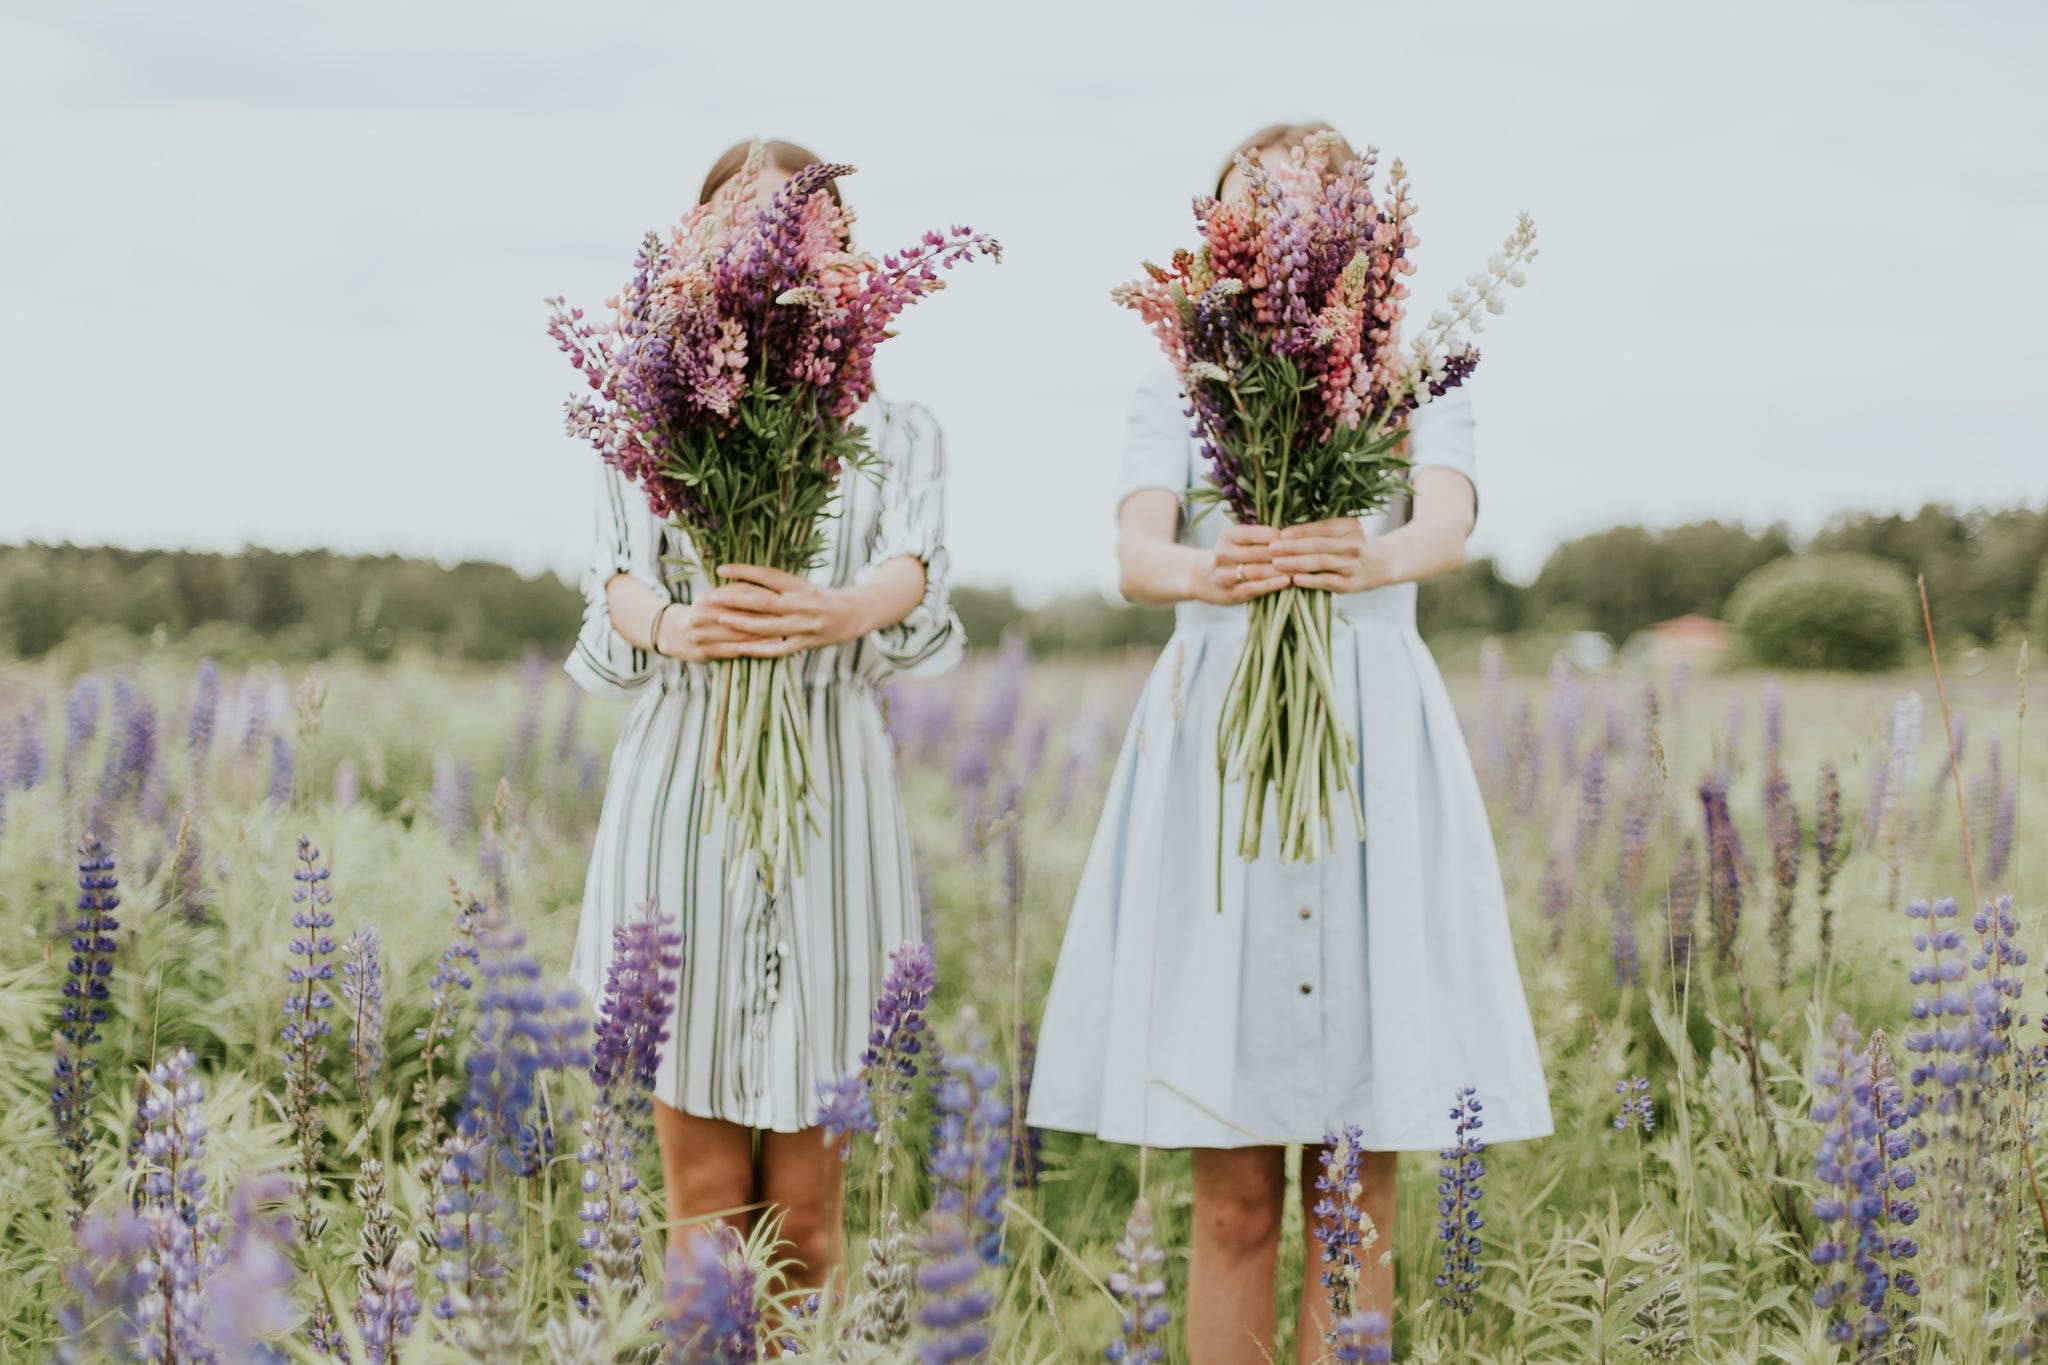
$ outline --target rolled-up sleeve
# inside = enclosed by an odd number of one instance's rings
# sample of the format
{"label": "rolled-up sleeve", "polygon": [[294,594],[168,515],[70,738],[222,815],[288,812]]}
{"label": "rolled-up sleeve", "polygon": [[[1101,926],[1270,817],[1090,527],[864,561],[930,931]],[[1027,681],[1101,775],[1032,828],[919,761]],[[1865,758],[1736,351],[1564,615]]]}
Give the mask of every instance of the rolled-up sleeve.
{"label": "rolled-up sleeve", "polygon": [[883,437],[886,458],[874,546],[859,580],[866,581],[881,564],[904,555],[919,560],[925,572],[925,595],[902,621],[870,633],[871,648],[895,672],[914,677],[936,676],[955,666],[964,650],[964,633],[950,602],[950,562],[944,539],[944,498],[946,467],[943,434],[929,411],[912,404],[891,417]]}
{"label": "rolled-up sleeve", "polygon": [[579,634],[564,669],[583,689],[598,694],[633,695],[645,687],[655,675],[658,660],[648,652],[632,646],[612,623],[606,587],[615,575],[626,573],[676,600],[684,600],[667,583],[661,569],[662,539],[660,522],[648,506],[644,495],[616,470],[600,464],[597,494],[593,556],[581,580],[586,606]]}
{"label": "rolled-up sleeve", "polygon": [[1413,443],[1413,468],[1446,468],[1463,475],[1473,488],[1475,522],[1478,510],[1479,490],[1476,474],[1476,426],[1470,395],[1461,387],[1427,403],[1416,410],[1410,420]]}

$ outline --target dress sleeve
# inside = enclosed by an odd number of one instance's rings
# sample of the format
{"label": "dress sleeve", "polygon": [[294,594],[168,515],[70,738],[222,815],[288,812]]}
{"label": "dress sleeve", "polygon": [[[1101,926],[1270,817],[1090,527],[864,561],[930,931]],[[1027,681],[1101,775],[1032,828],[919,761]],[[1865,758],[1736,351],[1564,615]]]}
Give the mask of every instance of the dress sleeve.
{"label": "dress sleeve", "polygon": [[1186,403],[1170,370],[1163,366],[1157,374],[1147,377],[1134,394],[1127,420],[1125,442],[1119,470],[1115,504],[1118,510],[1131,494],[1146,488],[1163,488],[1179,496],[1189,487],[1189,434],[1192,422],[1185,412]]}
{"label": "dress sleeve", "polygon": [[935,676],[951,669],[963,654],[965,636],[950,601],[950,562],[944,539],[945,450],[942,432],[929,411],[913,404],[890,415],[883,438],[887,455],[874,547],[857,581],[865,581],[887,560],[907,556],[921,561],[925,576],[925,594],[904,620],[869,634],[872,647],[892,670],[913,677]]}
{"label": "dress sleeve", "polygon": [[586,604],[582,626],[564,670],[585,690],[599,694],[630,695],[643,689],[655,675],[657,659],[646,651],[634,647],[616,630],[611,619],[605,587],[614,576],[623,572],[680,601],[661,573],[662,536],[659,520],[649,508],[643,494],[615,469],[600,464],[596,505],[594,553],[581,581]]}
{"label": "dress sleeve", "polygon": [[1479,488],[1476,476],[1475,423],[1470,395],[1462,387],[1418,407],[1411,419],[1414,458],[1413,468],[1433,467],[1450,469],[1464,476],[1474,489],[1474,516],[1476,521],[1479,499]]}

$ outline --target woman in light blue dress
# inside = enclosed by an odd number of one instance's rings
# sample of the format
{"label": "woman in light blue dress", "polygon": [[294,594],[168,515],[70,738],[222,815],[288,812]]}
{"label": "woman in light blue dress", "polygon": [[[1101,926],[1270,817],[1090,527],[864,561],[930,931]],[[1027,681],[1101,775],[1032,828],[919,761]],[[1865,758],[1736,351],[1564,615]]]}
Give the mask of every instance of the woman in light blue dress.
{"label": "woman in light blue dress", "polygon": [[[1416,581],[1458,568],[1477,508],[1472,411],[1461,390],[1419,409],[1412,422],[1412,509],[1285,530],[1234,525],[1219,508],[1189,519],[1185,495],[1205,476],[1182,394],[1164,364],[1133,400],[1118,490],[1121,587],[1130,600],[1176,604],[1176,628],[1138,702],[1082,878],[1043,1020],[1029,1122],[1125,1143],[1194,1150],[1194,1243],[1187,1319],[1191,1361],[1204,1365],[1269,1360],[1275,1322],[1273,1284],[1286,1188],[1285,1146],[1302,1144],[1304,1200],[1312,1204],[1324,1137],[1356,1124],[1364,1133],[1363,1200],[1381,1238],[1367,1265],[1360,1304],[1391,1312],[1393,1223],[1394,1153],[1452,1146],[1451,1108],[1460,1088],[1476,1088],[1489,1143],[1538,1137],[1552,1132],[1545,1079],[1516,963],[1490,826],[1453,706],[1415,624]],[[1334,592],[1339,713],[1355,735],[1367,837],[1309,864],[1237,857],[1241,800],[1225,801],[1219,911],[1217,728],[1251,597],[1290,584]],[[1297,1358],[1320,1360],[1327,1315],[1313,1216]],[[1262,132],[1245,152],[1283,155],[1315,126]],[[1278,848],[1270,805],[1262,848]]]}

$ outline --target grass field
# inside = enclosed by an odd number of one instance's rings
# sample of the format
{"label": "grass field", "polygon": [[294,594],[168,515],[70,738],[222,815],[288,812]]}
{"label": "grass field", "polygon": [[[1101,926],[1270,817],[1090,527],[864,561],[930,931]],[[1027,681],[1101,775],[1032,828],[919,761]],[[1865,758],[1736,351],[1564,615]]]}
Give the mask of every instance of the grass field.
{"label": "grass field", "polygon": [[[470,1036],[491,988],[531,959],[559,986],[618,709],[578,698],[550,661],[498,671],[336,664],[306,678],[261,669],[205,681],[190,658],[111,658],[89,677],[24,663],[0,668],[0,1355],[44,1360],[65,1340],[181,1331],[119,1318],[162,1270],[148,1237],[183,1236],[202,1266],[174,1313],[207,1314],[222,1359],[314,1358],[328,1317],[350,1358],[610,1360],[693,1308],[686,1279],[663,1285],[656,1190],[642,1190],[646,1288],[578,1296],[586,1124],[609,1111],[585,1070]],[[1948,661],[1975,890],[1932,675],[1600,674],[1513,670],[1451,650],[1450,679],[1496,823],[1525,982],[1548,1066],[1559,1135],[1486,1153],[1478,1292],[1470,1314],[1439,1304],[1438,1160],[1406,1158],[1397,1237],[1396,1358],[1421,1361],[1976,1361],[2043,1350],[2048,1210],[2032,1178],[2042,1070],[2040,867],[2048,743],[2023,743],[2023,685],[2010,649]],[[948,678],[890,694],[939,967],[933,1026],[950,1051],[978,1031],[1001,1082],[951,1130],[956,1145],[1017,1091],[1020,1033],[1043,997],[1102,788],[1149,660],[1036,663],[993,651]],[[912,1317],[987,1292],[988,1359],[1098,1360],[1123,1323],[1110,1286],[1134,1200],[1149,1200],[1173,1309],[1186,1286],[1187,1160],[1050,1134],[1002,1163],[1015,1186],[969,1201],[1001,1216],[1001,1257],[955,1291],[913,1269]],[[374,930],[382,966],[382,1060],[359,1085],[351,1059],[351,977],[335,966],[333,1036],[307,1043],[293,953],[295,890],[331,889],[335,964],[352,932]],[[100,1037],[58,1048],[97,1082],[79,1104],[51,1105],[53,1045],[71,972],[80,844],[90,821],[107,840],[119,885]],[[877,1182],[872,1143],[855,1149],[855,1259],[890,1209],[940,1266],[947,1219],[927,1220],[928,1097],[909,1119],[909,1156]],[[447,1132],[489,1103],[521,1110],[537,1145],[524,1168],[449,1185]],[[886,1348],[843,1339],[854,1304],[786,1329],[803,1353],[839,1360],[948,1359],[976,1344],[931,1325]],[[1824,763],[1840,778],[1839,870],[1822,906],[1814,826]],[[158,1089],[137,1147],[137,1072],[189,1048],[203,1100]],[[484,943],[471,992],[433,984],[452,934],[481,920]],[[409,1273],[423,1312],[393,1349],[363,1342],[363,1321],[389,1321]],[[1971,924],[1974,906],[2011,892],[2017,924],[2005,956]],[[204,1122],[203,1199],[168,1168],[198,1119]],[[533,1079],[537,1095],[477,1090],[471,1054]],[[1715,838],[1703,819],[1702,780],[1725,792],[1732,823]],[[1958,918],[1910,919],[1910,901],[1958,900]],[[73,1233],[69,1186],[92,1188],[85,1233]],[[439,1057],[417,1035],[460,1007]],[[383,1276],[367,1318],[356,1313],[365,1263]],[[137,1232],[118,1216],[133,1206],[170,1212]],[[1646,1094],[1652,1130],[1616,1119]],[[448,1247],[452,1197],[472,1240]],[[964,1065],[951,1075],[971,1091],[989,1074]]]}

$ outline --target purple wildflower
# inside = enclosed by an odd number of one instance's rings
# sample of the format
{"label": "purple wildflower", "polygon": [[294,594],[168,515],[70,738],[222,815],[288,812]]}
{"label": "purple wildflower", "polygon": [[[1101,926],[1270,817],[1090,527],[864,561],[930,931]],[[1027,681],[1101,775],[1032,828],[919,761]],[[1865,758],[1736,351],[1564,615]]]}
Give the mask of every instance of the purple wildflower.
{"label": "purple wildflower", "polygon": [[282,733],[272,733],[271,738],[271,772],[267,799],[274,808],[282,810],[290,806],[294,782],[294,758],[291,746]]}
{"label": "purple wildflower", "polygon": [[1724,970],[1732,969],[1735,962],[1743,896],[1738,844],[1723,782],[1714,775],[1701,781],[1698,790],[1702,805],[1705,830],[1704,841],[1708,860],[1706,890],[1710,924],[1714,932],[1716,963]]}
{"label": "purple wildflower", "polygon": [[292,874],[299,885],[292,895],[294,936],[288,946],[293,962],[288,971],[283,1030],[285,1091],[284,1111],[297,1139],[292,1187],[299,1204],[294,1218],[299,1236],[308,1246],[318,1244],[327,1220],[317,1210],[315,1193],[324,1145],[325,1125],[315,1105],[328,1089],[322,1070],[332,1029],[327,1013],[335,1003],[327,984],[334,978],[331,898],[327,884],[332,870],[319,865],[320,853],[303,834],[297,839],[299,867]]}
{"label": "purple wildflower", "polygon": [[1440,1292],[1439,1304],[1469,1317],[1475,1306],[1480,1269],[1481,1231],[1484,1225],[1479,1206],[1483,1195],[1484,1143],[1475,1133],[1484,1125],[1480,1116],[1482,1107],[1472,1086],[1461,1089],[1449,1114],[1455,1125],[1456,1143],[1442,1151],[1439,1187],[1439,1231],[1443,1268],[1433,1283]]}
{"label": "purple wildflower", "polygon": [[1597,847],[1604,828],[1607,792],[1606,756],[1601,749],[1591,749],[1581,765],[1579,788],[1580,800],[1576,833],[1576,851],[1579,859],[1589,858]]}
{"label": "purple wildflower", "polygon": [[366,1128],[374,1103],[373,1093],[385,1059],[383,977],[380,942],[374,930],[358,929],[351,934],[343,948],[341,993],[348,1006],[350,1024],[349,1049],[359,1104]]}
{"label": "purple wildflower", "polygon": [[760,1359],[760,1315],[755,1272],[742,1253],[736,1234],[721,1224],[673,1242],[668,1251],[663,1329],[672,1359],[703,1365],[752,1365]]}
{"label": "purple wildflower", "polygon": [[1926,927],[1914,930],[1914,949],[1923,958],[1909,969],[1908,981],[1923,992],[1913,1001],[1912,1016],[1919,1026],[1906,1034],[1905,1049],[1922,1060],[1914,1065],[1909,1080],[1916,1091],[1932,1090],[1928,1097],[1939,1113],[1951,1113],[1959,1103],[1958,1089],[1972,1070],[1975,1006],[1962,985],[1968,971],[1963,934],[1955,924],[1960,909],[1954,900],[1944,899],[1931,903],[1921,900],[1908,905],[1907,918]]}
{"label": "purple wildflower", "polygon": [[1363,1268],[1360,1255],[1366,1244],[1361,1196],[1362,1128],[1348,1124],[1342,1132],[1325,1137],[1320,1171],[1314,1185],[1320,1196],[1313,1207],[1314,1231],[1321,1248],[1322,1282],[1327,1291],[1333,1320],[1347,1319],[1356,1313]]}
{"label": "purple wildflower", "polygon": [[818,1101],[815,1122],[823,1128],[826,1140],[838,1142],[842,1159],[849,1155],[854,1134],[875,1134],[877,1125],[872,1099],[864,1077],[857,1073],[821,1082],[818,1086]]}
{"label": "purple wildflower", "polygon": [[64,785],[67,791],[72,789],[78,764],[82,761],[83,751],[96,734],[101,710],[102,678],[96,673],[87,673],[76,680],[68,693],[66,707],[66,737],[62,771]]}
{"label": "purple wildflower", "polygon": [[188,721],[186,742],[196,782],[204,770],[218,717],[221,694],[220,672],[216,661],[210,656],[201,659],[198,666],[193,701]]}
{"label": "purple wildflower", "polygon": [[1814,843],[1816,890],[1819,906],[1819,943],[1822,957],[1830,952],[1832,940],[1832,910],[1829,894],[1848,853],[1848,842],[1843,839],[1844,821],[1841,786],[1837,772],[1832,762],[1823,762],[1815,810]]}
{"label": "purple wildflower", "polygon": [[46,756],[43,714],[39,697],[33,709],[23,712],[17,734],[11,779],[14,786],[23,789],[33,788],[42,780],[46,769]]}
{"label": "purple wildflower", "polygon": [[283,1365],[288,1357],[265,1341],[286,1332],[299,1315],[290,1294],[295,1276],[290,1257],[290,1220],[262,1211],[284,1194],[281,1182],[274,1176],[255,1178],[237,1187],[229,1198],[229,1224],[216,1262],[208,1266],[202,1308],[207,1338],[219,1361],[244,1365]]}
{"label": "purple wildflower", "polygon": [[1995,882],[2003,877],[2010,863],[2016,824],[2018,786],[2016,777],[2012,782],[2002,787],[1997,800],[1996,812],[1987,832],[1983,857],[1983,876],[1987,880]]}
{"label": "purple wildflower", "polygon": [[459,1121],[459,1132],[484,1146],[488,1160],[525,1176],[537,1171],[543,1150],[550,1145],[546,1114],[540,1105],[539,1085],[549,1072],[589,1066],[591,1055],[581,1039],[586,1027],[575,991],[548,991],[541,983],[541,968],[525,947],[525,937],[500,910],[493,909],[479,927],[480,968],[484,983],[478,997],[474,1047],[466,1062],[468,1085]]}
{"label": "purple wildflower", "polygon": [[67,1270],[66,1279],[73,1296],[56,1314],[65,1339],[56,1347],[55,1358],[59,1365],[98,1365],[102,1362],[133,1360],[152,1326],[141,1321],[142,1302],[151,1292],[153,1280],[149,1257],[152,1230],[139,1216],[124,1209],[109,1215],[87,1219],[77,1224],[75,1235],[79,1258]]}
{"label": "purple wildflower", "polygon": [[1623,1131],[1637,1130],[1646,1136],[1654,1131],[1655,1123],[1653,1103],[1649,1095],[1650,1084],[1646,1077],[1636,1076],[1618,1081],[1615,1088],[1622,1101],[1619,1112],[1613,1122],[1615,1129]]}
{"label": "purple wildflower", "polygon": [[917,1320],[929,1332],[918,1356],[923,1365],[945,1365],[983,1358],[992,1343],[987,1321],[994,1308],[994,1295],[982,1282],[984,1261],[976,1250],[964,1218],[956,1211],[934,1209],[927,1234],[918,1240],[923,1256],[914,1277],[923,1297]]}
{"label": "purple wildflower", "polygon": [[[1908,1226],[1918,1214],[1910,1201],[1893,1198],[1914,1184],[1913,1171],[1900,1160],[1911,1151],[1911,1137],[1880,1117],[1880,1109],[1898,1113],[1897,1105],[1881,1099],[1854,1023],[1845,1013],[1836,1019],[1833,1047],[1826,1050],[1815,1083],[1814,1118],[1822,1125],[1817,1174],[1828,1192],[1813,1202],[1813,1214],[1825,1231],[1809,1255],[1826,1278],[1814,1297],[1815,1306],[1830,1311],[1829,1339],[1839,1342],[1861,1341],[1866,1351],[1881,1346],[1900,1330],[1903,1313],[1889,1302],[1893,1290],[1909,1297],[1916,1289],[1910,1276],[1894,1274],[1894,1262],[1912,1257],[1917,1249],[1910,1239],[1894,1234],[1893,1225]],[[1859,1313],[1848,1308],[1852,1271]]]}
{"label": "purple wildflower", "polygon": [[138,1305],[138,1319],[151,1325],[155,1359],[213,1360],[204,1332],[204,1280],[218,1253],[219,1215],[209,1206],[204,1169],[207,1130],[200,1111],[204,1092],[190,1073],[193,1055],[182,1047],[152,1070],[138,1116],[141,1137],[137,1157],[143,1174],[138,1215],[148,1230],[150,1287]]}
{"label": "purple wildflower", "polygon": [[478,966],[477,932],[486,908],[481,903],[458,896],[458,908],[451,940],[442,953],[429,983],[431,1005],[427,1024],[414,1031],[422,1045],[423,1074],[415,1083],[412,1097],[414,1109],[423,1119],[416,1146],[424,1161],[422,1177],[430,1183],[437,1180],[442,1167],[442,1115],[450,1087],[447,1064],[452,1057],[451,1042],[456,1036],[463,998],[474,986],[473,970]]}
{"label": "purple wildflower", "polygon": [[1384,1365],[1392,1360],[1391,1322],[1386,1314],[1374,1310],[1355,1314],[1335,1322],[1332,1329],[1333,1359],[1346,1365]]}
{"label": "purple wildflower", "polygon": [[1666,907],[1668,961],[1675,972],[1683,971],[1689,963],[1694,927],[1694,913],[1699,900],[1702,880],[1697,841],[1690,833],[1681,840],[1668,883]]}
{"label": "purple wildflower", "polygon": [[1164,1253],[1157,1243],[1150,1203],[1141,1196],[1135,1201],[1122,1238],[1115,1247],[1119,1267],[1108,1276],[1108,1287],[1122,1308],[1121,1335],[1104,1350],[1107,1359],[1120,1365],[1155,1365],[1165,1359],[1164,1332],[1171,1319],[1163,1271]]}
{"label": "purple wildflower", "polygon": [[998,1069],[984,1059],[985,1041],[976,1034],[971,1011],[962,1023],[967,1036],[964,1046],[947,1054],[934,1089],[935,1135],[928,1161],[935,1209],[958,1217],[982,1260],[992,1266],[1002,1261],[1003,1200],[1007,1194],[1010,1103]]}
{"label": "purple wildflower", "polygon": [[439,1192],[434,1205],[435,1243],[442,1253],[435,1273],[442,1290],[433,1310],[447,1338],[477,1362],[519,1357],[526,1342],[519,1309],[507,1289],[507,1239],[500,1224],[505,1204],[498,1191],[503,1173],[489,1141],[457,1133],[447,1136],[436,1180]]}
{"label": "purple wildflower", "polygon": [[536,649],[528,649],[523,664],[523,700],[511,743],[507,752],[505,773],[508,780],[516,786],[525,782],[538,741],[545,691],[549,670],[543,655]]}
{"label": "purple wildflower", "polygon": [[641,1268],[635,1149],[651,1142],[650,1097],[674,1011],[683,937],[671,917],[661,916],[650,902],[643,913],[617,926],[590,1069],[599,1093],[582,1125],[585,1140],[577,1155],[584,1166],[582,1220],[589,1225],[579,1237],[579,1246],[590,1255],[577,1271],[580,1281],[600,1280],[630,1294],[638,1290]]}
{"label": "purple wildflower", "polygon": [[100,1027],[108,1021],[109,986],[119,924],[113,913],[120,905],[114,859],[95,835],[89,834],[79,852],[79,894],[57,1028],[51,1097],[53,1126],[63,1147],[70,1221],[75,1225],[93,1199],[91,1111],[96,1088]]}
{"label": "purple wildflower", "polygon": [[1777,968],[1777,984],[1782,991],[1789,980],[1792,950],[1793,916],[1804,841],[1804,835],[1790,782],[1781,766],[1773,760],[1767,774],[1764,801],[1776,897],[1770,927],[1770,939]]}
{"label": "purple wildflower", "polygon": [[906,943],[892,952],[882,988],[871,1010],[871,1033],[861,1062],[874,1113],[878,1163],[884,1180],[893,1169],[896,1149],[901,1141],[899,1127],[908,1114],[912,1087],[929,1030],[926,1015],[936,983],[935,955],[929,943]]}
{"label": "purple wildflower", "polygon": [[1783,698],[1781,685],[1776,675],[1765,677],[1762,689],[1763,732],[1766,769],[1776,766],[1782,747]]}

